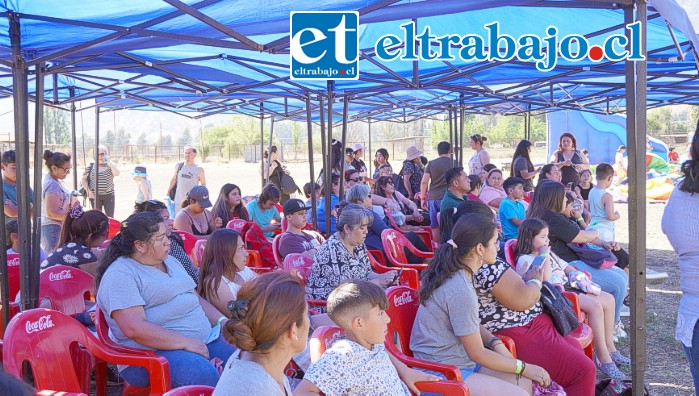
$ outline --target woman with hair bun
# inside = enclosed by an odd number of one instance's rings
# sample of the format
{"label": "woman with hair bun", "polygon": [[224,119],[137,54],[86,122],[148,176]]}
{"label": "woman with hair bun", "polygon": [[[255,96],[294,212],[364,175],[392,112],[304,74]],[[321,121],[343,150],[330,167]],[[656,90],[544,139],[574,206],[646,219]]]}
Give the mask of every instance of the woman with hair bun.
{"label": "woman with hair bun", "polygon": [[490,163],[490,157],[488,152],[483,148],[483,144],[487,141],[487,137],[483,136],[479,134],[475,134],[470,137],[470,146],[475,152],[471,159],[469,161],[469,174],[481,175],[483,172],[483,166]]}
{"label": "woman with hair bun", "polygon": [[109,231],[109,221],[107,215],[98,210],[92,210],[84,211],[82,206],[75,204],[66,218],[61,231],[59,246],[56,250],[47,256],[40,266],[41,271],[57,265],[64,265],[78,268],[95,276],[97,272],[98,258],[95,253],[97,249],[107,238]]}
{"label": "woman with hair bun", "polygon": [[64,186],[63,181],[72,169],[71,156],[63,153],[45,150],[43,156],[48,171],[44,176],[42,185],[41,232],[41,246],[48,253],[54,252],[59,243],[59,239],[62,225],[68,213],[71,209],[74,199],[70,191]]}
{"label": "woman with hair bun", "polygon": [[284,272],[274,272],[262,275],[244,284],[238,293],[238,299],[229,303],[231,319],[226,322],[222,330],[224,336],[228,342],[235,345],[239,348],[226,363],[222,376],[215,389],[213,395],[255,395],[284,396],[291,395],[291,388],[283,370],[292,357],[305,350],[310,326],[304,289],[294,277]]}
{"label": "woman with hair bun", "polygon": [[[220,336],[218,325],[228,319],[195,291],[196,284],[176,259],[169,255],[170,241],[167,237],[167,228],[161,216],[152,212],[134,213],[121,223],[120,231],[111,241],[101,261],[96,280],[97,290],[97,303],[104,314],[110,330],[109,335],[114,342],[126,347],[149,350],[168,359],[172,386],[201,385],[215,386],[220,376],[216,368],[210,363],[210,359],[217,358],[226,362],[235,349]],[[142,387],[149,386],[148,372],[141,366],[129,366],[121,370],[121,376],[132,385]]]}

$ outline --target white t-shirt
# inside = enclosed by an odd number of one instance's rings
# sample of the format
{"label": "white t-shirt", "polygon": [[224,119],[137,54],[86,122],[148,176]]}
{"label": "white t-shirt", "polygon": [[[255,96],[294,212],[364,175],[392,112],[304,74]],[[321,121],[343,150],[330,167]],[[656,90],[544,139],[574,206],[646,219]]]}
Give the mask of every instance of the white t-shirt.
{"label": "white t-shirt", "polygon": [[213,396],[243,395],[252,396],[260,395],[271,396],[291,396],[292,392],[286,376],[284,376],[284,392],[274,378],[267,373],[263,367],[256,363],[251,361],[245,361],[240,359],[240,350],[236,350],[226,363],[222,374],[213,392]]}
{"label": "white t-shirt", "polygon": [[[237,273],[242,279],[244,284],[249,281],[256,277],[255,272],[250,269],[247,265],[245,268]],[[242,286],[229,279],[222,275],[222,280],[229,288],[233,296],[237,298],[237,294]]]}

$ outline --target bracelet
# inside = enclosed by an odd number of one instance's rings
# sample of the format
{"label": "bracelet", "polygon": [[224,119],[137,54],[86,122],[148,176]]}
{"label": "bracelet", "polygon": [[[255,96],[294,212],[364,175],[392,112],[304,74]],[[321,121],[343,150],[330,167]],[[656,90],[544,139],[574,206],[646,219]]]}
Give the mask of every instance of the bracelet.
{"label": "bracelet", "polygon": [[493,349],[495,344],[499,342],[502,343],[503,343],[501,339],[499,337],[493,336],[490,340],[488,344],[488,348],[492,350]]}
{"label": "bracelet", "polygon": [[576,219],[577,222],[581,222],[584,221],[584,220],[582,216]]}
{"label": "bracelet", "polygon": [[523,369],[523,363],[521,360],[517,359],[516,362],[516,368],[515,373],[516,375],[520,375],[522,373]]}
{"label": "bracelet", "polygon": [[222,316],[218,319],[217,324],[217,325],[221,325],[221,324],[223,321],[229,319],[225,316]]}
{"label": "bracelet", "polygon": [[537,279],[529,279],[531,280],[527,280],[526,283],[536,283],[540,289],[543,286],[541,281],[540,281]]}

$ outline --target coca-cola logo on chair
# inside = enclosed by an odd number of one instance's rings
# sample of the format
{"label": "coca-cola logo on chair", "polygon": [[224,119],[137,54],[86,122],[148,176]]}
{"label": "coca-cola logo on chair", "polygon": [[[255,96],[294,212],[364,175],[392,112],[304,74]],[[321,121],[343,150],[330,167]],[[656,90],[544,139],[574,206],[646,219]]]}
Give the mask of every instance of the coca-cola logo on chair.
{"label": "coca-cola logo on chair", "polygon": [[20,261],[19,257],[16,257],[7,261],[9,262],[7,263],[8,267],[19,266],[20,262]]}
{"label": "coca-cola logo on chair", "polygon": [[400,306],[413,302],[412,294],[408,291],[406,291],[402,293],[402,294],[394,296],[394,305],[396,306]]}
{"label": "coca-cola logo on chair", "polygon": [[28,334],[48,329],[54,327],[54,325],[51,319],[51,315],[46,315],[39,318],[39,320],[32,322],[27,320],[25,327]]}
{"label": "coca-cola logo on chair", "polygon": [[61,281],[67,279],[71,279],[73,278],[71,270],[66,269],[56,273],[50,273],[49,276],[49,281]]}

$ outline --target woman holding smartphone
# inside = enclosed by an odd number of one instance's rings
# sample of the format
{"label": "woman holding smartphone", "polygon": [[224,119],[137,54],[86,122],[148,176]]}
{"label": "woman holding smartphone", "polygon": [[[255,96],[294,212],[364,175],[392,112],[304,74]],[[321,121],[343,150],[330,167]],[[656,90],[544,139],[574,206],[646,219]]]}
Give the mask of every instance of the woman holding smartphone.
{"label": "woman holding smartphone", "polygon": [[[94,161],[85,168],[82,179],[82,186],[88,195],[92,208],[102,211],[109,217],[114,217],[115,203],[114,176],[119,176],[120,172],[116,165],[109,159],[107,148],[101,145],[98,147],[99,155],[99,160],[96,167]],[[100,207],[95,207],[95,195],[97,195],[97,203]]]}

